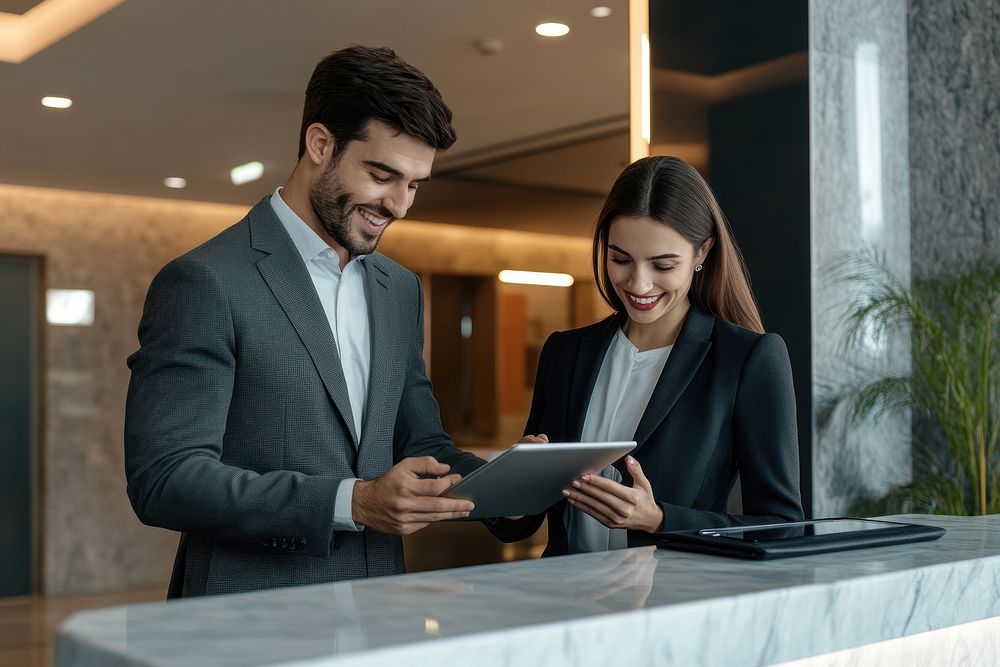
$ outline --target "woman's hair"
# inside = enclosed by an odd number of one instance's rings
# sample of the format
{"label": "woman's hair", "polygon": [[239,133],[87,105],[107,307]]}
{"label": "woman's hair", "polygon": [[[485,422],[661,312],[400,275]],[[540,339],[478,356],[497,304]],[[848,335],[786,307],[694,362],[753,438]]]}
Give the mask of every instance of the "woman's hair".
{"label": "woman's hair", "polygon": [[689,295],[690,301],[702,309],[724,320],[759,333],[764,332],[758,308],[749,283],[749,278],[740,252],[733,239],[727,222],[709,186],[695,169],[678,157],[654,156],[638,160],[625,168],[612,187],[598,218],[593,241],[593,266],[596,283],[603,298],[616,312],[623,313],[625,308],[611,284],[607,269],[608,239],[611,224],[619,217],[636,218],[649,217],[674,229],[689,241],[696,251],[711,237],[716,240],[703,265],[703,271],[695,272]]}

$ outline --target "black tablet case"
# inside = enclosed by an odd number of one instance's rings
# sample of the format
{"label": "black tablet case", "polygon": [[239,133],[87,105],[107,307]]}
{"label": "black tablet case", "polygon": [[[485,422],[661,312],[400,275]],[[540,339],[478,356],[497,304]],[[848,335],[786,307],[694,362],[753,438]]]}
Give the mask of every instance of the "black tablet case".
{"label": "black tablet case", "polygon": [[[666,549],[694,552],[737,558],[761,560],[784,558],[933,540],[940,538],[946,531],[941,527],[901,523],[896,526],[824,535],[803,536],[752,542],[699,535],[699,530],[681,531],[661,534],[657,539],[657,546]],[[852,517],[835,517],[847,519]]]}

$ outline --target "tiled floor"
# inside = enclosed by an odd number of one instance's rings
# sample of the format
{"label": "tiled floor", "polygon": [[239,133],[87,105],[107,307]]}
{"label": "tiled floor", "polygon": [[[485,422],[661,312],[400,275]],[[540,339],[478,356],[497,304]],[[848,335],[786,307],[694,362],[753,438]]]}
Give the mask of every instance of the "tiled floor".
{"label": "tiled floor", "polygon": [[165,596],[165,588],[81,596],[0,598],[0,667],[47,667],[53,664],[53,636],[61,623],[72,614],[81,610],[163,600]]}

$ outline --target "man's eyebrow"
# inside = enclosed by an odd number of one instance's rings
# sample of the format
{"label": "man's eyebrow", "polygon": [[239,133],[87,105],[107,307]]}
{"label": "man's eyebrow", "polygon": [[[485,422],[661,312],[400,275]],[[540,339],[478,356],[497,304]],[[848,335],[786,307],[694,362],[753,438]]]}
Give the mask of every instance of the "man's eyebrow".
{"label": "man's eyebrow", "polygon": [[[671,259],[680,258],[682,255],[675,253],[667,253],[646,258],[650,261],[661,259]],[[631,257],[631,255],[616,245],[610,244],[609,243],[608,248],[626,256]]]}
{"label": "man's eyebrow", "polygon": [[[368,167],[374,168],[392,175],[398,178],[404,178],[405,176],[402,172],[384,163],[376,161],[365,160],[361,163]],[[411,181],[420,183],[429,181],[431,178],[429,175],[425,177],[417,179]]]}

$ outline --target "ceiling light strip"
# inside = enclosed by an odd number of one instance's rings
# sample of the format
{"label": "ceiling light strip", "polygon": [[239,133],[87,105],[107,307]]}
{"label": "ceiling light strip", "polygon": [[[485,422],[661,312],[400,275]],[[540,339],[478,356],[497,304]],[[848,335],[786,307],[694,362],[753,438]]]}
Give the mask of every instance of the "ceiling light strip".
{"label": "ceiling light strip", "polygon": [[45,0],[22,15],[0,12],[0,61],[12,63],[20,63],[83,27],[125,0]]}

